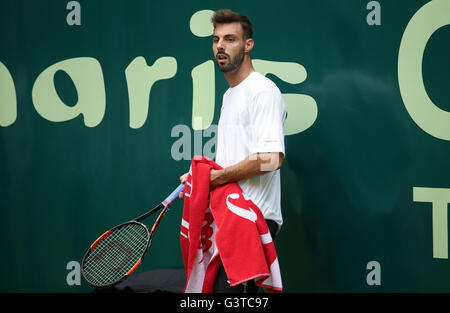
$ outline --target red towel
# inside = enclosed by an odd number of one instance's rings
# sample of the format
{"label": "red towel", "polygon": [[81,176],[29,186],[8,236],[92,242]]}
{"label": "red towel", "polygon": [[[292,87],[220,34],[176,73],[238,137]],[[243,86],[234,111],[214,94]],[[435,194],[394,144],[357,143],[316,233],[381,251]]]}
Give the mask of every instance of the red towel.
{"label": "red towel", "polygon": [[237,183],[230,183],[216,188],[210,192],[209,187],[211,169],[222,169],[218,164],[206,157],[195,157],[192,161],[184,192],[184,203],[180,237],[181,248],[187,277],[185,292],[213,292],[214,279],[222,262],[231,286],[236,285],[254,278],[257,285],[268,288],[274,292],[282,292],[281,276],[275,247],[266,222],[258,207],[250,200],[245,199],[241,189]]}

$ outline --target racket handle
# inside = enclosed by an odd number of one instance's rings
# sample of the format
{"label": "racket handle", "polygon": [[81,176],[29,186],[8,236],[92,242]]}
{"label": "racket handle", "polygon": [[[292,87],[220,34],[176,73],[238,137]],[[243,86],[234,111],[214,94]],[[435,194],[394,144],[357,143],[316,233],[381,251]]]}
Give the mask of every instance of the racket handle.
{"label": "racket handle", "polygon": [[185,184],[186,183],[182,183],[163,201],[162,203],[166,208],[170,207],[173,202],[178,198],[180,193],[183,192]]}

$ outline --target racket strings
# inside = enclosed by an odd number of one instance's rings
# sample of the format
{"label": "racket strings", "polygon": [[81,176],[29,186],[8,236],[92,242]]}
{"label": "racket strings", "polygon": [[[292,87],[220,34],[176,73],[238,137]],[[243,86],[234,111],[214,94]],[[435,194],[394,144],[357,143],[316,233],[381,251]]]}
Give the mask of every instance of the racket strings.
{"label": "racket strings", "polygon": [[[140,257],[143,251],[139,247],[138,243],[142,242],[145,246],[146,242],[145,233],[141,234],[136,231],[136,225],[132,225],[132,227],[124,227],[110,235],[108,239],[101,242],[93,251],[90,260],[88,260],[86,267],[91,266],[92,268],[91,272],[96,279],[98,283],[104,282],[107,283],[123,276],[126,272]],[[131,266],[127,264],[131,262]]]}
{"label": "racket strings", "polygon": [[145,249],[147,238],[147,231],[139,232],[140,225],[131,224],[115,231],[102,241],[98,245],[92,252],[86,263],[85,269],[87,276],[91,276],[94,283],[98,285],[107,285],[122,277],[139,259]]}
{"label": "racket strings", "polygon": [[112,284],[123,277],[137,262],[145,251],[148,243],[148,231],[143,225],[136,223],[130,223],[116,229],[108,236],[99,242],[97,246],[86,257],[83,268],[86,279],[94,285],[99,286],[104,286]]}

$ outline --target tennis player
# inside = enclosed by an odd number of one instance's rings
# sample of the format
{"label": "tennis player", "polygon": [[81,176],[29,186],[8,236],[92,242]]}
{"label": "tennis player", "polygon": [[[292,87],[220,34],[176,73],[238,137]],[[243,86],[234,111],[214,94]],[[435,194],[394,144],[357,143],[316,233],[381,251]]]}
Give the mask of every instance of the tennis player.
{"label": "tennis player", "polygon": [[[218,126],[216,153],[216,161],[224,170],[211,170],[210,179],[210,189],[232,182],[238,182],[246,198],[252,200],[260,209],[267,222],[272,238],[277,234],[283,222],[281,208],[280,168],[283,162],[285,150],[284,143],[284,124],[286,117],[286,110],[282,95],[276,85],[269,79],[254,70],[250,54],[254,46],[253,33],[253,27],[248,17],[227,9],[216,11],[212,19],[214,30],[212,47],[217,66],[223,73],[230,87],[224,94]],[[230,288],[225,270],[222,266],[216,279],[214,287],[214,292],[258,292],[253,280]],[[180,177],[180,182],[185,182],[187,173]]]}

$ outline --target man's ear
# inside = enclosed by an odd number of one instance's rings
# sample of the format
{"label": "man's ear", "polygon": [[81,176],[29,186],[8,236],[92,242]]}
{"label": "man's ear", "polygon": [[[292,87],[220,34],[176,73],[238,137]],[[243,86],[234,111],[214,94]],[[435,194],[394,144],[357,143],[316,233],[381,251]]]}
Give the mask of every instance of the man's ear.
{"label": "man's ear", "polygon": [[253,49],[254,43],[253,39],[251,38],[247,39],[246,38],[245,47],[245,52],[248,53]]}

